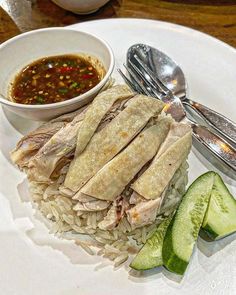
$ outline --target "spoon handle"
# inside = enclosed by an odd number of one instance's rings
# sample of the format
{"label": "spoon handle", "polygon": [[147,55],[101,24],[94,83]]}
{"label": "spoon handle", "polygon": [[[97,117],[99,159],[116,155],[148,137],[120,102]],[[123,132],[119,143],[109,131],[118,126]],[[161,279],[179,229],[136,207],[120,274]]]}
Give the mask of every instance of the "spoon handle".
{"label": "spoon handle", "polygon": [[233,143],[236,144],[236,123],[235,123],[223,115],[201,104],[186,98],[183,100],[183,104],[188,106],[190,107],[198,113],[206,122],[209,126],[213,128],[217,131],[222,135],[228,139]]}
{"label": "spoon handle", "polygon": [[209,129],[204,126],[199,125],[189,120],[191,122],[193,133],[194,138],[196,139],[206,147],[207,147],[210,152],[211,152],[225,163],[235,171],[236,171],[236,150],[228,143],[222,138],[215,133],[211,132]]}

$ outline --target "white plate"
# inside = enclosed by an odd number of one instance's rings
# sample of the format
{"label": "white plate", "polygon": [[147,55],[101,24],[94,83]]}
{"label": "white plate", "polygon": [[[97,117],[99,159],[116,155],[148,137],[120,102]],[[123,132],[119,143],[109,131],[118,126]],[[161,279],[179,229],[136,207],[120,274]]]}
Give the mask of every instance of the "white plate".
{"label": "white plate", "polygon": [[[194,253],[192,260],[182,281],[169,274],[162,268],[151,271],[139,276],[131,275],[127,266],[114,271],[111,263],[103,258],[88,255],[69,241],[60,240],[50,235],[45,225],[33,216],[34,212],[29,203],[23,201],[27,199],[26,186],[23,182],[25,176],[16,169],[10,162],[8,153],[15,145],[21,135],[34,127],[35,123],[23,120],[0,110],[0,260],[0,282],[1,294],[8,295],[26,295],[30,294],[39,295],[70,295],[79,294],[83,295],[130,294],[142,295],[147,294],[173,295],[180,294],[235,294],[236,284],[236,246],[235,235],[219,242],[207,243],[200,239]],[[114,50],[117,67],[122,67],[128,47],[136,42],[142,42],[158,48],[172,57],[182,66],[188,80],[190,96],[235,120],[236,106],[235,107],[236,89],[235,77],[236,73],[236,54],[233,48],[209,36],[190,29],[172,24],[148,20],[130,19],[114,19],[110,20],[87,22],[72,27],[95,34],[109,42]],[[198,159],[193,152],[190,157],[190,181],[208,169],[215,169],[198,155]],[[236,188],[231,179],[224,178],[227,182],[232,192],[236,195]],[[114,76],[121,81],[115,70]]]}

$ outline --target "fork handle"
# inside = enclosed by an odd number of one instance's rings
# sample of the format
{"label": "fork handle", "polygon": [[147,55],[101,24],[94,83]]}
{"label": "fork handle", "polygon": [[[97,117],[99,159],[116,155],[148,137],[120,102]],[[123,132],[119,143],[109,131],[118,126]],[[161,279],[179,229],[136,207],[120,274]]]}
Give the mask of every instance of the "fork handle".
{"label": "fork handle", "polygon": [[233,143],[236,144],[236,123],[235,123],[221,114],[201,104],[186,98],[183,100],[183,104],[188,106],[197,112],[209,125],[209,126],[213,128],[228,139]]}
{"label": "fork handle", "polygon": [[216,156],[220,159],[230,167],[236,172],[236,150],[228,143],[222,138],[215,133],[211,132],[209,129],[204,126],[201,126],[191,121],[190,121],[192,126],[193,134],[194,137]]}

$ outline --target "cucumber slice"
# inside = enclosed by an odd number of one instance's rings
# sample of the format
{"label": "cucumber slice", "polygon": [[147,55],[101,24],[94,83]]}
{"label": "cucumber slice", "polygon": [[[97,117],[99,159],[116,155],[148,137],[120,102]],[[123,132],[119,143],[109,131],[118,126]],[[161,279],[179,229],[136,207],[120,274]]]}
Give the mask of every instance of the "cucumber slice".
{"label": "cucumber slice", "polygon": [[236,231],[236,201],[230,193],[227,188],[220,176],[216,173],[214,180],[214,182],[208,207],[203,223],[203,229],[212,240],[217,240],[231,234]]}
{"label": "cucumber slice", "polygon": [[183,198],[167,230],[164,240],[162,254],[164,265],[169,271],[179,274],[184,274],[190,260],[195,242],[197,239],[200,228],[201,227],[208,204],[211,192],[213,186],[215,173],[213,172],[207,172],[195,180],[188,189]]}
{"label": "cucumber slice", "polygon": [[132,262],[131,261],[130,267],[137,270],[145,270],[160,266],[163,264],[162,255],[162,247],[165,234],[168,226],[173,216],[172,214],[171,216],[164,220],[157,228],[153,234],[146,242],[139,252],[135,257]]}

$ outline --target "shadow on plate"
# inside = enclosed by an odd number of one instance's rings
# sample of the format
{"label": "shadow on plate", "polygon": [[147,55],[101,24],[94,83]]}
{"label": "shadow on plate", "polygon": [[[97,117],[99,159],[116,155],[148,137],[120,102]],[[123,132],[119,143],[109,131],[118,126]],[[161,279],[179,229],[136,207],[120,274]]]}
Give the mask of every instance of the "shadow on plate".
{"label": "shadow on plate", "polygon": [[205,256],[210,257],[218,252],[222,250],[227,246],[229,246],[232,242],[236,240],[236,234],[233,234],[229,236],[217,241],[210,241],[205,232],[201,230],[200,233],[200,237],[197,244],[198,248]]}
{"label": "shadow on plate", "polygon": [[[221,240],[213,242],[208,242],[200,238],[199,237],[198,244],[198,249],[201,250],[197,252],[198,260],[199,263],[204,269],[207,273],[212,273],[217,269],[221,269],[221,265],[224,264],[226,260],[231,260],[235,255],[235,243],[233,243],[235,240],[236,234],[235,234]],[[222,250],[227,247],[227,251],[224,251],[224,255],[223,257],[221,253],[220,255],[221,250]],[[204,259],[204,256],[210,257],[213,256],[212,259]]]}
{"label": "shadow on plate", "polygon": [[[28,120],[21,117],[11,112],[6,108],[2,107],[3,112],[1,118],[0,117],[1,130],[0,149],[3,155],[8,162],[13,166],[12,161],[11,161],[9,152],[13,150],[15,148],[17,140],[16,138],[20,139],[22,135],[26,134],[30,131],[38,127],[41,123]],[[20,133],[17,136],[16,133]]]}
{"label": "shadow on plate", "polygon": [[25,135],[36,128],[44,122],[38,122],[23,118],[12,112],[7,109],[8,108],[3,107],[3,111],[5,115],[6,118],[12,127],[18,132],[23,135]]}
{"label": "shadow on plate", "polygon": [[136,283],[143,283],[143,280],[147,281],[151,281],[156,280],[159,278],[161,278],[163,273],[164,267],[159,267],[152,269],[143,271],[139,271],[132,269],[131,269],[127,267],[128,275],[129,280]]}
{"label": "shadow on plate", "polygon": [[38,127],[41,123],[25,119],[11,112],[6,108],[2,107],[3,113],[3,118],[0,119],[3,120],[7,120],[9,124],[8,126],[4,121],[4,131],[2,135],[1,136],[0,145],[0,149],[6,160],[13,166],[14,166],[10,158],[10,151],[11,151],[15,148],[17,140],[16,141],[16,136],[15,132],[20,133],[19,140],[21,136],[26,134],[30,131]]}
{"label": "shadow on plate", "polygon": [[174,283],[178,285],[183,281],[184,276],[181,276],[170,272],[165,268],[163,266],[152,269],[143,271],[132,270],[134,269],[128,270],[129,274],[129,280],[136,283],[143,283],[143,281],[149,282],[154,280],[156,281],[164,276],[167,280],[167,283],[170,284]]}

